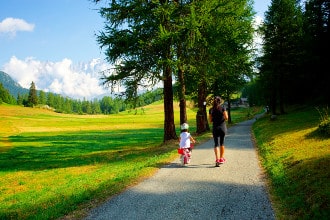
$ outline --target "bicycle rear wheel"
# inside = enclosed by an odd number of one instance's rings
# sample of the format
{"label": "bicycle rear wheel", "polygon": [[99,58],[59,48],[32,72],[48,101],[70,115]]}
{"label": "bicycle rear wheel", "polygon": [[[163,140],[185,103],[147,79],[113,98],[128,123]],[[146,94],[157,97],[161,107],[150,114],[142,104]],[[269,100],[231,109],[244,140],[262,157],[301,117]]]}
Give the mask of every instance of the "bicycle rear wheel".
{"label": "bicycle rear wheel", "polygon": [[183,155],[180,156],[180,160],[182,167],[185,163],[185,162],[184,159],[185,161],[185,156]]}

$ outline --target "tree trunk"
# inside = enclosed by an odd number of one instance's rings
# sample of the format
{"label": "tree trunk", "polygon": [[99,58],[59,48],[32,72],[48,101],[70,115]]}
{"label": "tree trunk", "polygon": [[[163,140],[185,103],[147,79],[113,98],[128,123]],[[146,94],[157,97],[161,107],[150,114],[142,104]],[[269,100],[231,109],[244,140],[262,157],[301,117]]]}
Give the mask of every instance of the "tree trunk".
{"label": "tree trunk", "polygon": [[172,79],[172,75],[171,68],[167,65],[165,65],[164,70],[164,77],[163,81],[164,85],[164,142],[169,140],[176,139],[177,139],[177,136],[175,130],[174,118],[173,97]]}
{"label": "tree trunk", "polygon": [[206,85],[205,81],[204,81],[199,84],[198,93],[198,109],[196,117],[196,123],[197,127],[196,132],[198,133],[202,133],[207,131],[210,130],[207,118],[206,105]]}
{"label": "tree trunk", "polygon": [[[172,75],[172,70],[170,64],[167,62],[172,59],[171,54],[172,39],[168,39],[163,42],[163,53],[162,60],[166,61],[163,65],[163,69],[164,97],[164,142],[169,141],[167,140],[177,139],[177,137],[175,129],[174,117],[173,98]],[[169,31],[171,29],[170,27],[170,23],[167,16],[163,15],[161,19],[161,24],[163,25],[164,29]],[[167,4],[170,3],[164,0],[162,0],[160,2],[163,6],[163,4]]]}
{"label": "tree trunk", "polygon": [[271,81],[274,82],[270,85],[271,87],[271,94],[270,101],[271,99],[271,104],[270,108],[271,108],[272,115],[276,115],[277,98],[277,93],[275,84],[277,84],[276,79],[274,76],[272,76]]}
{"label": "tree trunk", "polygon": [[284,88],[285,90],[284,85],[285,85],[284,80],[284,75],[283,71],[280,71],[279,84],[279,88],[278,86],[279,92],[279,100],[280,114],[284,114],[285,113],[284,106],[284,101],[285,103],[284,96]]}
{"label": "tree trunk", "polygon": [[228,123],[231,124],[232,123],[231,112],[231,103],[230,96],[228,93],[226,98],[228,105],[226,111],[227,109],[228,117]]}
{"label": "tree trunk", "polygon": [[180,124],[187,122],[186,105],[186,101],[185,96],[186,88],[184,80],[184,73],[182,68],[179,64],[178,71],[179,88],[179,95],[180,105],[179,103],[180,109]]}

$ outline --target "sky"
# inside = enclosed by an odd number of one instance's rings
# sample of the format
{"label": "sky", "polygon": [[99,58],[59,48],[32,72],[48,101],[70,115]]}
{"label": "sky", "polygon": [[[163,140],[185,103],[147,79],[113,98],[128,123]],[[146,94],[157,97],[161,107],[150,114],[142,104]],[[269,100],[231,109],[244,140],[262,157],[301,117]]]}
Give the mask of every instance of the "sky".
{"label": "sky", "polygon": [[[98,44],[96,35],[104,29],[104,20],[100,15],[98,10],[101,5],[93,3],[91,0],[0,0],[0,70],[8,74],[24,88],[29,88],[33,80],[37,89],[47,92],[57,93],[71,98],[92,100],[90,99],[101,97],[105,95],[110,96],[110,91],[101,84],[100,77],[100,72],[111,67],[105,60],[104,52]],[[255,0],[254,9],[256,12],[256,20],[259,21],[263,18],[264,12],[267,10],[271,0]]]}

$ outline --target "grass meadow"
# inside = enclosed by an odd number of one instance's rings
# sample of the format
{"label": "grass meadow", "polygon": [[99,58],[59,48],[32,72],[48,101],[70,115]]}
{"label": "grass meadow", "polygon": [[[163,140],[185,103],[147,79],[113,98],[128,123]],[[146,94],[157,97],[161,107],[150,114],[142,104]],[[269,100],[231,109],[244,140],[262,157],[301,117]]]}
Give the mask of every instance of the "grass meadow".
{"label": "grass meadow", "polygon": [[[163,103],[159,102],[135,111],[128,111],[113,115],[73,115],[56,113],[48,110],[7,105],[0,105],[0,219],[81,219],[89,208],[96,206],[107,198],[122,191],[127,187],[134,184],[155,173],[160,166],[170,162],[177,157],[177,142],[163,143],[163,128],[164,116]],[[234,122],[245,120],[252,109],[238,109],[232,112],[232,118]],[[196,130],[195,120],[196,110],[188,107],[187,112],[191,131]],[[175,104],[175,123],[179,135],[179,113],[178,104]],[[210,132],[195,138],[201,142],[211,137]]]}
{"label": "grass meadow", "polygon": [[330,186],[329,182],[330,178],[330,138],[322,135],[318,132],[318,126],[320,122],[320,116],[315,108],[310,107],[308,108],[296,108],[289,109],[288,113],[277,117],[274,121],[269,120],[269,116],[262,118],[254,123],[253,128],[261,160],[262,165],[268,174],[270,192],[277,219],[329,219],[330,215]]}
{"label": "grass meadow", "polygon": [[[4,104],[0,106],[0,219],[66,219],[82,219],[90,208],[97,206],[110,197],[154,174],[162,166],[174,160],[177,156],[177,142],[163,143],[163,131],[164,111],[162,102],[158,102],[135,111],[128,111],[113,115],[75,115],[61,114],[41,109],[13,106]],[[329,188],[330,140],[317,132],[320,116],[315,108],[290,108],[287,114],[278,116],[276,120],[270,120],[270,115],[260,118],[253,124],[253,131],[262,166],[267,174],[270,196],[278,219],[327,219],[330,215],[329,210],[330,186]],[[238,108],[231,111],[233,123],[245,120],[260,112],[260,108]],[[187,108],[188,120],[192,133],[196,130],[195,118],[197,109]],[[179,110],[177,102],[175,106],[175,124],[179,135]],[[199,136],[193,134],[200,143],[212,137],[210,132]]]}

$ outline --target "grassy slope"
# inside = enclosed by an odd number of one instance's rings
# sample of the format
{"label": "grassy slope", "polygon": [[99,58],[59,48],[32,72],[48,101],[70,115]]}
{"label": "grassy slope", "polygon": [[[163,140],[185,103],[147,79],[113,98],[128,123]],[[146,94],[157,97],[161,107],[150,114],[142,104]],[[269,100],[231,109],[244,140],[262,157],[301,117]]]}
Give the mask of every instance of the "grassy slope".
{"label": "grassy slope", "polygon": [[320,135],[317,131],[318,125],[320,121],[320,117],[315,108],[309,108],[305,109],[293,110],[287,114],[279,116],[277,120],[271,121],[266,117],[257,121],[253,126],[253,128],[262,160],[262,164],[265,168],[270,178],[270,186],[272,198],[277,212],[278,219],[327,219],[330,215],[329,209],[330,199],[330,189],[329,185],[330,173],[329,167],[330,163],[330,139]]}
{"label": "grassy slope", "polygon": [[[55,113],[47,110],[27,108],[7,105],[0,105],[0,194],[0,219],[54,219],[76,209],[78,204],[83,204],[96,197],[100,200],[108,196],[115,194],[131,184],[135,183],[138,179],[152,174],[160,165],[165,163],[176,155],[176,145],[161,146],[163,135],[163,106],[161,102],[136,112],[126,112],[116,115],[68,115]],[[192,110],[188,110],[188,115],[192,117],[196,113]]]}

